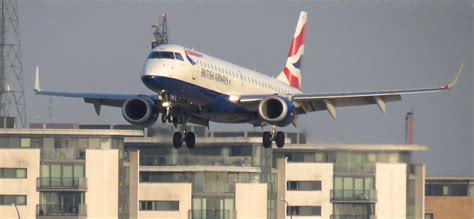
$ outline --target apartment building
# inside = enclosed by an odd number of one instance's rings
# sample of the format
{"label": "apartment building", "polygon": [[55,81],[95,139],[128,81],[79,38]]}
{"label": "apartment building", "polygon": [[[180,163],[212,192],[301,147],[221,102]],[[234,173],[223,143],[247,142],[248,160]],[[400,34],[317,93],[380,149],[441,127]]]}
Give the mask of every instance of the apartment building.
{"label": "apartment building", "polygon": [[287,133],[287,143],[283,149],[266,149],[261,146],[261,132],[211,132],[202,127],[191,127],[199,139],[195,148],[173,148],[168,136],[147,130],[117,130],[110,126],[75,126],[65,129],[49,129],[45,126],[39,126],[40,129],[0,129],[0,216],[7,218],[17,218],[16,207],[22,218],[168,218],[205,219],[275,219],[286,218],[359,219],[392,218],[422,218],[424,214],[424,188],[425,166],[413,162],[411,153],[426,151],[427,147],[418,145],[371,145],[311,144],[306,142],[306,135],[299,133]]}
{"label": "apartment building", "polygon": [[17,218],[17,210],[21,218],[100,218],[117,218],[122,214],[126,214],[125,209],[128,209],[127,202],[120,201],[124,195],[122,185],[125,178],[123,170],[124,136],[143,136],[143,131],[129,130],[92,130],[70,129],[0,129],[0,218]]}
{"label": "apartment building", "polygon": [[458,177],[439,176],[435,177],[427,177],[426,181],[425,198],[426,207],[425,208],[425,219],[444,219],[457,218],[474,219],[474,177]]}

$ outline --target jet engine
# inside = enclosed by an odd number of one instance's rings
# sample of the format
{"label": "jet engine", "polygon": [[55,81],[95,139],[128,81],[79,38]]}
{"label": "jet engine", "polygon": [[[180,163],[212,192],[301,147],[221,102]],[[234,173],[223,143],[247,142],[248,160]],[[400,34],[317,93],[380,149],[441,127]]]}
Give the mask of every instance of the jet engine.
{"label": "jet engine", "polygon": [[146,127],[151,125],[155,123],[158,117],[159,113],[156,106],[156,101],[146,96],[137,96],[127,100],[123,103],[122,110],[122,114],[126,121],[134,125],[144,126]]}
{"label": "jet engine", "polygon": [[295,116],[295,112],[294,105],[286,98],[278,96],[270,96],[260,101],[258,109],[259,114],[262,119],[270,124],[275,125],[282,127],[286,126],[292,122]]}

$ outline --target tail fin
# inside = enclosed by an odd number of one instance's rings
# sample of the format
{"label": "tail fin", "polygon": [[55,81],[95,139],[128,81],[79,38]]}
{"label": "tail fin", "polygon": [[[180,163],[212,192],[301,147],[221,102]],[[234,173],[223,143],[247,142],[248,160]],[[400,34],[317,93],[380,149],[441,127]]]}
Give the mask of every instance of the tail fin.
{"label": "tail fin", "polygon": [[302,70],[302,62],[304,51],[304,40],[305,28],[307,21],[307,12],[301,11],[295,32],[294,36],[291,43],[286,64],[281,73],[277,76],[277,80],[279,80],[299,90],[301,86]]}

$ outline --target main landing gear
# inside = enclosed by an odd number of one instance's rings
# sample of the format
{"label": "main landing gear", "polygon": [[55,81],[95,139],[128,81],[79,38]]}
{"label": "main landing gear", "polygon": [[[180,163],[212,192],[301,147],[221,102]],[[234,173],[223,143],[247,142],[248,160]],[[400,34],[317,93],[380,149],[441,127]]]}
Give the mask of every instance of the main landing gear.
{"label": "main landing gear", "polygon": [[190,149],[194,148],[195,144],[195,134],[192,132],[188,132],[184,131],[182,132],[175,132],[173,135],[173,147],[177,149],[181,147],[183,142],[185,142],[187,147]]}
{"label": "main landing gear", "polygon": [[278,148],[282,148],[284,146],[285,142],[285,136],[284,132],[280,131],[277,131],[275,126],[272,126],[272,131],[270,132],[263,132],[262,141],[264,149],[265,148],[270,148],[272,145],[272,141],[275,141],[276,145]]}

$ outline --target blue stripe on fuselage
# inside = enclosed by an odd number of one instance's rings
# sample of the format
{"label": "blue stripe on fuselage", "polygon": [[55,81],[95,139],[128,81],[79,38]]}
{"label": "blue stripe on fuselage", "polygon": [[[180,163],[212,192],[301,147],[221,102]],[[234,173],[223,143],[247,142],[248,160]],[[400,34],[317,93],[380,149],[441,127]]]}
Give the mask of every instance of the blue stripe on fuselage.
{"label": "blue stripe on fuselage", "polygon": [[158,93],[163,90],[170,92],[170,93],[188,101],[194,104],[201,105],[202,109],[209,112],[220,113],[237,113],[242,112],[239,107],[234,104],[235,103],[230,102],[227,95],[202,87],[186,82],[172,78],[160,76],[155,76],[147,75],[142,77],[142,82],[150,89]]}

